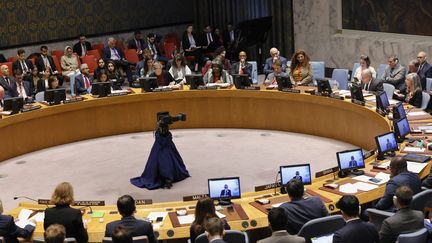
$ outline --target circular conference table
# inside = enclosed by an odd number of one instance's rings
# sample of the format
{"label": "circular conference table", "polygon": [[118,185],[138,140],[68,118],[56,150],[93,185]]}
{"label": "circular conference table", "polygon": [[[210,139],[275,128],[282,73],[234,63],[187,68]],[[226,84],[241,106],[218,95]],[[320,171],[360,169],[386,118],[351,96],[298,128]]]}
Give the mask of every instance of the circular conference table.
{"label": "circular conference table", "polygon": [[[169,111],[172,116],[182,112],[187,114],[187,121],[174,123],[171,128],[241,128],[275,130],[308,134],[340,140],[368,150],[375,149],[375,136],[391,131],[390,123],[387,119],[376,113],[372,107],[364,107],[345,101],[302,93],[289,93],[272,90],[248,91],[233,88],[218,90],[183,90],[168,92],[140,93],[140,89],[133,89],[137,93],[124,96],[110,97],[97,99],[87,95],[86,101],[43,108],[39,110],[5,117],[0,120],[0,133],[4,139],[0,139],[0,161],[30,152],[57,145],[105,136],[154,130],[156,121],[156,113],[160,111]],[[266,210],[259,210],[252,205],[257,198],[263,197],[280,199],[287,195],[273,195],[274,189],[262,190],[264,191],[242,193],[242,198],[232,201],[243,209],[245,215],[229,221],[232,229],[243,230],[251,230],[263,228],[268,226]],[[93,207],[93,210],[105,212],[103,220],[93,219],[88,223],[89,242],[100,242],[103,237],[106,223],[120,218],[115,205]],[[174,212],[179,209],[187,209],[189,213],[193,212],[196,201],[183,202],[179,201],[137,206],[137,217],[146,217],[151,212]],[[162,225],[154,228],[159,240],[189,238],[189,226],[176,224],[167,216]],[[325,180],[333,178],[332,174],[315,179],[312,185],[306,186],[307,190],[314,191],[328,199],[325,204],[330,213],[338,212],[334,204],[342,196],[320,189]],[[380,198],[383,194],[386,185],[382,185],[376,189],[356,195],[362,204]],[[14,216],[18,215],[21,209],[45,209],[45,205],[24,202],[9,213]],[[43,237],[43,224],[38,222],[38,224],[33,237]],[[91,215],[85,214],[84,219],[91,219]],[[420,176],[428,175],[424,170]],[[368,163],[366,169],[372,168]],[[365,162],[370,163],[372,157]]]}

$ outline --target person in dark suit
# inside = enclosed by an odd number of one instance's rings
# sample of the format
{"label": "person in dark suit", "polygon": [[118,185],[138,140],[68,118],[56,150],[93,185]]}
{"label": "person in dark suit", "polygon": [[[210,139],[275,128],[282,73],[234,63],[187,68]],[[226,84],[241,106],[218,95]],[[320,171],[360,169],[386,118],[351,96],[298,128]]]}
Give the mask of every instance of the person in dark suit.
{"label": "person in dark suit", "polygon": [[143,50],[147,48],[147,46],[145,42],[142,37],[142,35],[140,31],[135,31],[134,34],[134,38],[128,41],[128,49],[136,49],[139,58],[141,61],[144,57],[143,56]]}
{"label": "person in dark suit", "polygon": [[47,68],[45,67],[49,67],[52,73],[52,75],[54,75],[58,76],[58,81],[59,79],[60,87],[63,83],[63,77],[60,75],[59,74],[55,64],[54,59],[50,56],[48,54],[48,47],[46,46],[41,46],[40,51],[41,49],[41,55],[36,58],[36,65],[37,67],[41,72]]}
{"label": "person in dark suit", "polygon": [[394,211],[393,198],[395,192],[397,188],[403,185],[410,187],[414,194],[416,194],[421,191],[421,182],[417,174],[412,173],[407,170],[407,162],[405,158],[399,156],[393,158],[390,163],[391,179],[387,182],[385,191],[384,195],[378,202],[374,207],[381,210],[390,211]]}
{"label": "person in dark suit", "polygon": [[164,70],[163,69],[162,64],[158,62],[155,62],[153,66],[154,66],[154,72],[149,75],[149,77],[155,77],[157,78],[154,82],[152,86],[154,88],[160,87],[163,86],[173,85],[175,84],[175,80],[174,79],[168,71]]}
{"label": "person in dark suit", "polygon": [[90,88],[93,81],[93,77],[90,76],[89,71],[88,65],[86,63],[82,63],[84,64],[81,64],[80,69],[81,74],[75,77],[75,94],[79,95],[88,93],[88,89]]}
{"label": "person in dark suit", "polygon": [[225,183],[224,188],[225,189],[221,190],[220,197],[231,197],[231,190],[229,189],[227,183],[226,185]]}
{"label": "person in dark suit", "polygon": [[76,239],[78,243],[84,243],[88,242],[88,236],[85,223],[83,223],[81,210],[72,208],[69,206],[74,203],[73,193],[73,189],[71,185],[67,182],[62,182],[56,187],[54,192],[51,198],[50,204],[54,204],[55,207],[45,209],[44,227],[45,231],[51,224],[59,224],[64,226],[66,230],[66,237],[72,237]]}
{"label": "person in dark suit", "polygon": [[[217,217],[215,209],[215,206],[212,199],[206,197],[198,200],[196,204],[194,215],[195,215],[195,218],[190,227],[190,239],[192,243],[194,243],[197,236],[205,232],[205,226],[208,220],[211,218]],[[223,219],[223,227],[225,230],[229,230],[230,226],[227,222],[227,221]]]}
{"label": "person in dark suit", "polygon": [[420,51],[417,56],[417,60],[419,61],[419,67],[417,71],[418,76],[419,75],[421,83],[422,90],[425,90],[426,88],[426,78],[432,78],[432,67],[427,61],[427,56],[425,52],[424,51]]}
{"label": "person in dark suit", "polygon": [[282,65],[282,71],[285,72],[287,68],[287,60],[285,57],[281,56],[279,50],[276,48],[274,47],[270,49],[270,57],[266,59],[264,68],[264,72],[266,76],[271,73],[273,72],[273,65],[276,60],[280,60],[280,61]]}
{"label": "person in dark suit", "polygon": [[85,56],[89,50],[93,50],[91,43],[86,40],[86,36],[82,34],[80,34],[79,37],[79,42],[75,43],[73,47],[73,52],[78,54],[81,57]]}
{"label": "person in dark suit", "polygon": [[361,86],[363,90],[367,91],[376,92],[383,91],[383,85],[382,81],[372,77],[372,73],[370,69],[364,69],[361,73],[361,79],[362,81]]}
{"label": "person in dark suit", "polygon": [[270,237],[257,241],[257,243],[281,243],[285,242],[296,243],[305,243],[305,238],[294,235],[290,235],[286,230],[287,226],[286,224],[288,220],[286,215],[284,209],[280,208],[273,208],[268,212],[268,217],[269,225],[272,231],[272,235]]}
{"label": "person in dark suit", "polygon": [[0,78],[0,86],[2,86],[5,91],[5,96],[8,97],[17,97],[18,95],[15,88],[14,90],[12,86],[15,81],[12,77],[9,76],[9,69],[7,65],[3,65],[1,66],[0,67],[1,74],[2,76]]}
{"label": "person in dark suit", "polygon": [[113,231],[112,238],[113,243],[133,243],[133,239],[128,230],[125,226],[121,225],[117,225],[114,229]]}
{"label": "person in dark suit", "polygon": [[12,83],[12,89],[16,91],[16,97],[22,97],[25,99],[29,98],[31,99],[32,98],[32,94],[29,82],[23,80],[23,73],[19,70],[18,69],[14,71],[14,76],[15,82]]}
{"label": "person in dark suit", "polygon": [[204,29],[202,38],[203,42],[202,43],[204,47],[204,51],[205,53],[209,53],[213,52],[219,47],[223,44],[221,42],[220,44],[218,37],[214,34],[210,25],[207,25]]}
{"label": "person in dark suit", "polygon": [[66,237],[66,232],[65,227],[59,224],[52,224],[45,230],[44,235],[45,243],[63,243]]}
{"label": "person in dark suit", "polygon": [[297,234],[303,225],[310,220],[326,216],[328,216],[328,212],[325,206],[319,197],[313,197],[303,198],[304,192],[304,186],[302,182],[295,179],[291,179],[286,186],[286,190],[291,201],[283,203],[280,207],[284,209],[287,215],[288,220],[287,223],[287,232],[293,235]]}
{"label": "person in dark suit", "polygon": [[182,46],[184,53],[186,57],[190,56],[194,56],[196,60],[197,63],[201,66],[203,66],[206,60],[203,55],[202,48],[202,44],[200,39],[198,35],[193,31],[193,27],[192,25],[188,25],[182,37]]}
{"label": "person in dark suit", "polygon": [[147,39],[146,48],[149,49],[154,60],[166,63],[168,63],[169,59],[167,57],[163,56],[156,42],[156,36],[154,33],[150,33],[147,35]]}
{"label": "person in dark suit", "polygon": [[357,167],[357,162],[354,157],[355,156],[351,156],[351,160],[349,161],[349,165],[350,169],[352,167]]}
{"label": "person in dark suit", "polygon": [[390,243],[396,241],[399,234],[404,233],[408,233],[416,231],[424,228],[424,217],[423,212],[418,211],[410,209],[410,204],[412,200],[413,194],[412,190],[407,186],[400,186],[395,192],[396,199],[393,199],[396,210],[396,213],[392,216],[384,220],[380,229],[379,234],[381,243]]}
{"label": "person in dark suit", "polygon": [[130,67],[130,63],[126,60],[123,51],[115,46],[116,45],[116,41],[113,37],[109,37],[108,40],[108,46],[106,46],[103,50],[103,58],[106,63],[109,60],[113,60],[117,66],[123,69],[126,73],[128,81],[131,87],[132,87],[132,75]]}
{"label": "person in dark suit", "polygon": [[406,90],[405,101],[411,105],[416,106],[414,107],[420,108],[422,105],[422,100],[423,98],[421,84],[419,75],[418,75],[414,73],[411,73],[406,76],[406,81],[405,81],[407,89]]}
{"label": "person in dark suit", "polygon": [[205,233],[209,242],[214,243],[227,243],[223,240],[224,230],[224,224],[222,220],[216,217],[212,218],[210,218],[206,224],[206,229]]}
{"label": "person in dark suit", "polygon": [[130,236],[134,237],[137,236],[147,236],[150,243],[157,243],[156,239],[154,235],[153,228],[151,223],[143,220],[136,219],[133,215],[136,210],[135,201],[130,195],[124,195],[117,199],[117,207],[119,212],[123,219],[108,223],[106,226],[105,237],[111,237],[115,228],[119,225],[122,225],[128,229]]}
{"label": "person in dark suit", "polygon": [[231,74],[246,74],[250,76],[252,75],[252,64],[248,63],[247,60],[247,55],[245,51],[240,51],[239,56],[239,62],[237,62],[232,65]]}
{"label": "person in dark suit", "polygon": [[394,86],[396,90],[401,90],[404,88],[405,82],[406,68],[401,65],[397,62],[399,62],[397,56],[393,55],[388,58],[388,65],[385,70],[383,78],[384,83],[386,83],[390,84]]}
{"label": "person in dark suit", "polygon": [[40,78],[37,82],[37,93],[40,92],[46,91],[46,89],[49,89],[49,79],[52,75],[51,70],[49,67],[45,67],[47,68],[42,72],[42,78]]}
{"label": "person in dark suit", "polygon": [[302,176],[301,176],[299,171],[296,171],[295,174],[296,175],[292,178],[298,180],[302,182],[303,180],[302,181]]}
{"label": "person in dark suit", "polygon": [[31,61],[32,60],[28,60],[24,59],[26,58],[25,50],[23,49],[18,49],[17,53],[18,57],[18,58],[14,63],[13,61],[12,68],[14,70],[20,70],[24,75],[24,80],[31,82],[31,74],[32,70],[34,67]]}
{"label": "person in dark suit", "polygon": [[1,200],[0,201],[0,236],[3,236],[5,239],[5,243],[19,243],[17,237],[20,237],[27,238],[31,235],[34,230],[36,225],[36,221],[35,220],[31,220],[24,228],[21,228],[15,225],[15,222],[13,217],[8,215],[3,215],[3,208]]}
{"label": "person in dark suit", "polygon": [[378,243],[379,239],[378,232],[373,224],[362,221],[359,217],[359,202],[356,196],[352,195],[345,195],[340,198],[340,200],[336,203],[336,207],[340,209],[342,213],[342,215],[346,221],[346,225],[342,228],[335,232],[333,236],[333,243]]}

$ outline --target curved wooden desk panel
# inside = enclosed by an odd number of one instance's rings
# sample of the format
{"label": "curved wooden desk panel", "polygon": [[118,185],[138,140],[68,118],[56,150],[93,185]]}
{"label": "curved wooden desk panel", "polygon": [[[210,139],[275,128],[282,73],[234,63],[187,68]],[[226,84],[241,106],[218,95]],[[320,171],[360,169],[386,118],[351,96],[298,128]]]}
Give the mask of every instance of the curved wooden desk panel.
{"label": "curved wooden desk panel", "polygon": [[372,110],[344,101],[305,94],[296,94],[273,91],[256,91],[219,90],[215,91],[179,91],[160,93],[135,94],[124,96],[95,99],[90,97],[85,101],[76,103],[43,108],[32,112],[11,116],[0,120],[0,132],[5,139],[0,139],[0,147],[4,150],[0,154],[0,161],[23,154],[57,145],[105,136],[154,130],[156,121],[156,113],[160,111],[169,111],[172,116],[184,111],[187,115],[187,121],[174,123],[171,128],[242,128],[275,130],[302,133],[331,138],[347,142],[366,149],[371,149],[375,148],[374,136],[390,131],[390,127],[388,121]]}

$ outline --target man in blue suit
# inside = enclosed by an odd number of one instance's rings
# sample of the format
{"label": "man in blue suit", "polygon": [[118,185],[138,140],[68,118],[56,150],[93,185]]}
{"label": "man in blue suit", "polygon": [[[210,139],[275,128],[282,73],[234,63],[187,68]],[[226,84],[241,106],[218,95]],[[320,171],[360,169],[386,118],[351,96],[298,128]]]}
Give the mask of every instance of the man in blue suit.
{"label": "man in blue suit", "polygon": [[426,88],[426,78],[432,78],[432,67],[427,61],[427,56],[425,52],[424,51],[420,51],[417,56],[417,60],[419,61],[419,67],[417,73],[419,76],[421,81],[422,89],[425,90]]}
{"label": "man in blue suit", "polygon": [[74,86],[75,90],[74,94],[79,95],[88,93],[88,89],[89,89],[93,81],[93,78],[90,76],[89,71],[88,65],[86,63],[82,63],[84,64],[81,64],[80,69],[81,74],[77,75],[75,78],[75,84]]}
{"label": "man in blue suit", "polygon": [[336,207],[340,209],[344,218],[346,221],[346,225],[342,228],[335,232],[333,238],[333,243],[379,243],[379,237],[378,233],[373,224],[362,221],[359,217],[359,202],[356,196],[352,195],[345,195],[336,203]]}
{"label": "man in blue suit", "polygon": [[393,198],[395,194],[396,189],[401,186],[408,186],[412,190],[414,195],[421,191],[421,182],[417,174],[412,173],[407,170],[407,162],[405,158],[397,156],[393,158],[390,163],[391,179],[387,182],[385,191],[384,195],[378,202],[374,207],[381,210],[390,211],[394,211]]}
{"label": "man in blue suit", "polygon": [[105,237],[110,237],[113,235],[113,231],[116,226],[121,225],[125,227],[129,230],[129,234],[133,237],[138,236],[147,236],[149,243],[157,243],[153,230],[151,223],[143,220],[136,219],[133,215],[136,212],[135,201],[130,195],[124,195],[119,198],[117,202],[117,206],[118,210],[122,217],[122,219],[108,223],[106,226]]}
{"label": "man in blue suit", "polygon": [[104,61],[106,62],[109,60],[113,60],[117,66],[118,67],[122,68],[125,72],[127,76],[130,85],[132,88],[132,75],[131,71],[130,64],[125,58],[124,52],[120,49],[116,47],[116,39],[112,37],[108,37],[108,44],[102,51]]}
{"label": "man in blue suit", "polygon": [[31,235],[35,228],[36,222],[33,220],[28,223],[24,228],[21,228],[15,225],[14,218],[11,216],[7,215],[3,215],[3,208],[1,200],[0,203],[0,236],[4,236],[6,243],[17,243],[19,242],[17,238],[18,237],[28,238]]}
{"label": "man in blue suit", "polygon": [[271,57],[267,58],[265,64],[264,68],[264,72],[266,76],[271,73],[273,72],[273,64],[276,60],[280,60],[280,61],[282,65],[282,71],[285,72],[287,68],[287,60],[285,57],[281,56],[279,50],[276,48],[274,47],[270,49],[270,53]]}
{"label": "man in blue suit", "polygon": [[287,215],[288,220],[287,225],[287,230],[289,234],[293,235],[297,234],[303,225],[310,220],[326,216],[329,214],[323,203],[319,197],[313,197],[303,198],[304,192],[304,187],[303,182],[296,179],[291,179],[286,186],[286,190],[291,201],[283,203],[280,207],[284,209]]}
{"label": "man in blue suit", "polygon": [[23,97],[24,99],[29,98],[31,98],[32,94],[29,82],[23,80],[24,78],[23,73],[18,69],[14,71],[14,74],[15,82],[12,82],[11,86],[14,91],[14,97]]}

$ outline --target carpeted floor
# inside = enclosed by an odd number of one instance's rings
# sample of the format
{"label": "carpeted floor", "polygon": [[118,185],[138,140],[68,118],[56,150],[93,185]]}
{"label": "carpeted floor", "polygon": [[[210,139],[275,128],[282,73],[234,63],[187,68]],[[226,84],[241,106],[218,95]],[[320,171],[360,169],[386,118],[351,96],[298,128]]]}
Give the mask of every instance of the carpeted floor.
{"label": "carpeted floor", "polygon": [[254,186],[267,184],[273,182],[280,165],[304,163],[310,163],[312,173],[337,165],[335,153],[342,150],[354,148],[355,146],[334,140],[301,134],[273,131],[234,129],[190,129],[188,130],[173,130],[174,141],[184,160],[191,177],[175,184],[171,190],[161,189],[151,191],[135,187],[128,181],[132,177],[139,176],[143,170],[154,139],[152,132],[121,135],[90,140],[59,146],[35,152],[11,159],[0,163],[0,178],[1,198],[7,211],[17,206],[18,202],[13,200],[13,196],[24,196],[49,199],[54,188],[59,182],[68,181],[74,185],[76,200],[105,200],[107,204],[114,204],[118,196],[129,193],[137,199],[153,199],[154,202],[182,200],[182,196],[203,193],[207,193],[207,178],[212,178],[232,176],[240,176],[242,191],[253,191]]}

